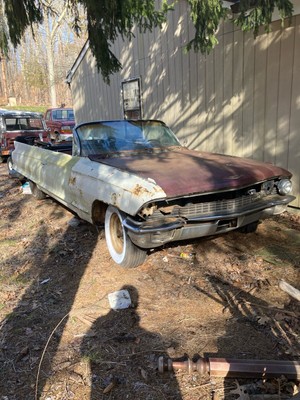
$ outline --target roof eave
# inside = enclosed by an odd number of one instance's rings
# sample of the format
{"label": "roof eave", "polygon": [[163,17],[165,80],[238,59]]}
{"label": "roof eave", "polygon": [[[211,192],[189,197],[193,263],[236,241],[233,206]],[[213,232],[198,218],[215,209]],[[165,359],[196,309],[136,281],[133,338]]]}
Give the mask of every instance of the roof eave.
{"label": "roof eave", "polygon": [[89,40],[87,40],[84,45],[80,52],[71,68],[68,72],[66,78],[66,83],[69,84],[70,84],[75,73],[81,62],[85,56],[86,53],[89,48]]}

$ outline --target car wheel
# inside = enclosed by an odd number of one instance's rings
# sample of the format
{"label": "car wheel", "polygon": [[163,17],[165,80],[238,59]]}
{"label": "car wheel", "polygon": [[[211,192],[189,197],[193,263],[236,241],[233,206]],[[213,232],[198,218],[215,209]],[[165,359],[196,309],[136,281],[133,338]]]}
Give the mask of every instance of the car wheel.
{"label": "car wheel", "polygon": [[0,164],[3,163],[4,163],[5,159],[4,157],[0,156]]}
{"label": "car wheel", "polygon": [[106,211],[105,218],[105,236],[108,249],[112,258],[115,262],[123,267],[128,268],[133,268],[138,266],[142,264],[146,257],[146,251],[139,248],[132,243],[124,227],[122,222],[125,218],[125,214],[121,212],[116,208],[112,206],[109,206]]}
{"label": "car wheel", "polygon": [[14,175],[14,171],[15,172],[13,168],[13,164],[12,159],[11,157],[8,157],[7,162],[7,166],[9,175]]}
{"label": "car wheel", "polygon": [[34,182],[30,181],[29,180],[29,185],[33,196],[38,200],[42,200],[46,198],[46,194],[40,190],[36,184]]}
{"label": "car wheel", "polygon": [[10,178],[15,178],[20,180],[20,182],[24,183],[26,180],[26,178],[15,170],[13,167],[13,162],[11,157],[10,156],[7,160],[7,165],[8,173]]}
{"label": "car wheel", "polygon": [[255,221],[253,222],[248,224],[240,228],[239,227],[239,232],[247,234],[248,233],[252,233],[256,231],[259,223],[259,221]]}

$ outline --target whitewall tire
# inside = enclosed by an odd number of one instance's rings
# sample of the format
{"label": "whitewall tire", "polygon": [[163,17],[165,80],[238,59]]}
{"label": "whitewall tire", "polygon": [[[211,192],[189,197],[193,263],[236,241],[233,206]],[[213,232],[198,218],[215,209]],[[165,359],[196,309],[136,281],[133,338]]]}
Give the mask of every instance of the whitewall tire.
{"label": "whitewall tire", "polygon": [[146,255],[146,251],[139,248],[132,243],[123,225],[122,221],[125,219],[126,215],[113,206],[109,206],[106,211],[105,218],[105,236],[108,249],[111,256],[114,261],[121,266],[127,268],[132,268],[136,267],[140,265],[145,261]]}

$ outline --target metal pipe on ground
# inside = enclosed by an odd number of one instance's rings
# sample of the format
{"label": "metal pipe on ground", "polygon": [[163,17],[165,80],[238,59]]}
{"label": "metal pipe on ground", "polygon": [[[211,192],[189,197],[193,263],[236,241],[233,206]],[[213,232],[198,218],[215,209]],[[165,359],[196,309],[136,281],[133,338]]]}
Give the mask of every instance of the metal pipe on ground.
{"label": "metal pipe on ground", "polygon": [[171,371],[180,369],[189,373],[197,372],[201,374],[208,374],[212,377],[250,378],[266,378],[279,377],[283,375],[288,379],[300,380],[300,361],[264,360],[230,359],[224,358],[201,358],[195,361],[188,359],[181,361],[175,360],[161,355],[158,360],[158,368],[159,372]]}

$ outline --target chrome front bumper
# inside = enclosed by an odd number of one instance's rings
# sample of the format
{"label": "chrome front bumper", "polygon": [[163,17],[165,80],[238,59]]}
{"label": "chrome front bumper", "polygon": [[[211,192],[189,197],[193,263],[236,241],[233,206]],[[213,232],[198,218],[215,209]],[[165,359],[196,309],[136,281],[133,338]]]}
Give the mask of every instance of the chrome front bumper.
{"label": "chrome front bumper", "polygon": [[133,243],[142,248],[151,248],[158,247],[169,242],[196,238],[214,235],[231,231],[249,224],[253,222],[279,214],[285,211],[288,204],[296,198],[293,196],[277,196],[269,200],[260,201],[257,205],[232,212],[225,212],[214,215],[202,215],[190,220],[182,218],[170,218],[170,222],[166,217],[162,222],[158,220],[153,221],[152,224],[145,222],[138,222],[129,216],[123,220],[123,224],[129,236]]}

